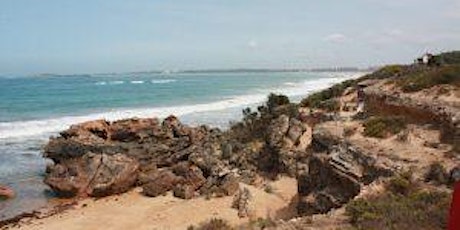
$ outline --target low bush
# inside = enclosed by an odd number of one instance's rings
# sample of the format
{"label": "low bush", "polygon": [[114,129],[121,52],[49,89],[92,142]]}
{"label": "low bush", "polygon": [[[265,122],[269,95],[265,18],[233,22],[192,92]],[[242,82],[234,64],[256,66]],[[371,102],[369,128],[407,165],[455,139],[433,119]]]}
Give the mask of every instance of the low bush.
{"label": "low bush", "polygon": [[276,222],[273,219],[269,218],[260,218],[260,216],[257,220],[253,221],[252,220],[249,224],[250,227],[244,229],[262,229],[273,228],[277,226]]}
{"label": "low bush", "polygon": [[431,191],[422,190],[413,179],[411,171],[406,171],[390,179],[388,183],[386,193],[366,199],[362,198],[357,199],[349,203],[346,208],[346,215],[349,216],[351,224],[358,229],[446,229],[448,213],[450,207],[451,195],[445,192]]}
{"label": "low bush", "polygon": [[438,67],[434,67],[422,72],[407,75],[399,79],[395,83],[405,92],[414,92],[419,91],[423,89],[430,88],[436,85],[445,84],[449,84],[453,85],[460,86],[460,65],[446,65]]}
{"label": "low bush", "polygon": [[451,51],[453,52],[448,52],[442,53],[438,55],[435,57],[439,63],[444,64],[460,64],[460,51]]}
{"label": "low bush", "polygon": [[370,73],[370,78],[375,79],[382,79],[389,78],[391,77],[400,75],[404,73],[406,68],[406,66],[400,65],[388,65],[383,67],[371,74]]}
{"label": "low bush", "polygon": [[398,133],[406,128],[406,123],[404,117],[394,116],[375,116],[377,117],[372,117],[368,119],[364,123],[364,135],[366,136],[380,138],[385,138],[391,135],[397,134]]}
{"label": "low bush", "polygon": [[[348,87],[354,87],[356,84],[358,80],[348,80],[341,83],[337,84],[336,84],[329,88],[312,94],[306,98],[303,99],[300,104],[305,107],[325,109],[326,108],[330,108],[332,107],[329,105],[339,103],[335,100],[331,100],[337,97],[341,96]],[[334,108],[332,111],[338,107],[334,106],[332,108]],[[328,101],[330,102],[325,102]]]}
{"label": "low bush", "polygon": [[246,108],[242,110],[243,118],[241,122],[237,122],[230,125],[230,129],[229,133],[236,139],[244,143],[249,142],[255,139],[264,139],[266,135],[266,130],[272,120],[278,117],[283,114],[289,117],[298,117],[298,108],[297,104],[291,103],[287,97],[283,95],[270,94],[265,105],[262,105],[257,108],[257,111],[254,111],[250,108]]}
{"label": "low bush", "polygon": [[409,171],[404,171],[400,173],[392,178],[390,180],[387,185],[387,190],[393,194],[402,195],[406,195],[411,193],[414,191],[418,190],[419,186],[418,185],[413,179],[412,171],[408,170]]}
{"label": "low bush", "polygon": [[429,170],[427,172],[424,176],[425,178],[425,182],[433,182],[439,185],[443,185],[441,184],[448,185],[449,183],[449,174],[443,165],[438,162],[434,162],[429,166]]}
{"label": "low bush", "polygon": [[346,213],[350,218],[351,224],[358,229],[446,229],[448,212],[449,211],[451,195],[447,193],[439,192],[418,191],[405,196],[389,193],[369,199],[358,199],[349,203],[346,208]]}
{"label": "low bush", "polygon": [[204,222],[198,225],[197,227],[193,226],[190,226],[186,229],[191,230],[231,230],[233,229],[226,220],[214,218],[206,222]]}

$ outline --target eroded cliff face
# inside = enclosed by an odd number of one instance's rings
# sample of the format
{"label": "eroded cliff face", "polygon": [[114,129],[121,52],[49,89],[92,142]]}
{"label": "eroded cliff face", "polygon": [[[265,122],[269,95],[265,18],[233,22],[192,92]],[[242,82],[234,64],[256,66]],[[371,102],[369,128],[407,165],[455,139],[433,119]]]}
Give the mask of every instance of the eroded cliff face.
{"label": "eroded cliff face", "polygon": [[[368,189],[371,183],[377,181],[385,181],[389,177],[407,170],[411,171],[418,181],[424,181],[430,167],[434,164],[438,164],[450,171],[451,176],[458,166],[458,153],[460,153],[460,109],[457,105],[458,99],[453,98],[455,103],[438,100],[438,93],[404,93],[385,79],[374,79],[366,82],[365,97],[365,116],[357,116],[347,111],[336,111],[335,120],[331,122],[325,121],[318,123],[313,130],[312,141],[308,153],[307,163],[298,174],[298,189],[299,201],[297,209],[300,216],[328,213],[329,211],[342,207]],[[403,131],[380,138],[376,138],[365,136],[363,124],[366,118],[373,116],[386,117],[399,116],[405,122]],[[346,104],[356,103],[356,96],[345,93],[335,99]],[[456,88],[445,86],[455,92]],[[452,96],[452,91],[446,93]]]}
{"label": "eroded cliff face", "polygon": [[430,100],[419,100],[416,98],[408,96],[396,91],[387,91],[377,88],[370,87],[372,88],[366,89],[366,111],[370,114],[384,116],[403,116],[409,122],[420,124],[432,124],[438,127],[441,131],[441,139],[448,143],[453,143],[460,142],[460,110],[459,108],[446,105],[434,99]]}

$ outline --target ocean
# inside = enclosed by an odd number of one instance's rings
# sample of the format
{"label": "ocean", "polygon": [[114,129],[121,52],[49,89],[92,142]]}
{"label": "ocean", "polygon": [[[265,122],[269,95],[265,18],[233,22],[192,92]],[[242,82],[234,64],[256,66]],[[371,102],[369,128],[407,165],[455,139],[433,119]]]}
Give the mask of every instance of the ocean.
{"label": "ocean", "polygon": [[246,107],[253,107],[264,102],[270,92],[285,94],[293,101],[299,101],[303,97],[313,92],[344,80],[359,76],[361,73],[275,72],[267,73],[183,73],[161,74],[152,73],[132,74],[104,74],[59,76],[55,75],[25,76],[0,76],[0,183],[13,188],[18,193],[15,199],[0,202],[0,220],[25,212],[34,210],[48,204],[54,195],[42,181],[47,161],[41,157],[43,147],[50,136],[56,135],[73,124],[96,119],[114,120],[133,117],[165,117],[171,114],[178,116],[184,123],[192,125],[205,124],[225,129],[232,120],[241,119],[241,110]]}

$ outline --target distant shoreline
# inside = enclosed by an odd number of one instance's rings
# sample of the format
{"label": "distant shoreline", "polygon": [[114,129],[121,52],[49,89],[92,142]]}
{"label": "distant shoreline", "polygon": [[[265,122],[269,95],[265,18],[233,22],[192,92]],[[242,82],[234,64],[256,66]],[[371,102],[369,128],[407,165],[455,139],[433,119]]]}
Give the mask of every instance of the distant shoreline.
{"label": "distant shoreline", "polygon": [[[21,76],[44,77],[69,77],[76,76],[80,77],[85,76],[91,77],[92,76],[119,75],[124,75],[137,74],[141,75],[148,74],[199,74],[201,73],[206,74],[210,74],[214,73],[218,74],[225,73],[297,73],[302,72],[311,73],[350,72],[373,72],[377,67],[360,68],[354,67],[331,67],[329,68],[304,68],[282,69],[249,68],[223,69],[207,69],[185,70],[160,70],[144,71],[122,72],[91,73],[69,74],[48,73],[30,74],[21,75]],[[0,73],[0,77],[4,77],[8,75],[1,75]]]}

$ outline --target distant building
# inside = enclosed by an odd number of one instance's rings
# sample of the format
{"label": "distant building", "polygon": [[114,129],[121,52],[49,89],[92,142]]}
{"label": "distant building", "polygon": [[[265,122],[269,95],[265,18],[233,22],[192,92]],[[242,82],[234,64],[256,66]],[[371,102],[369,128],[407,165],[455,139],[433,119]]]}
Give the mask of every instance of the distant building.
{"label": "distant building", "polygon": [[421,57],[416,59],[415,62],[416,64],[431,65],[435,63],[434,57],[435,56],[430,53],[426,53]]}

